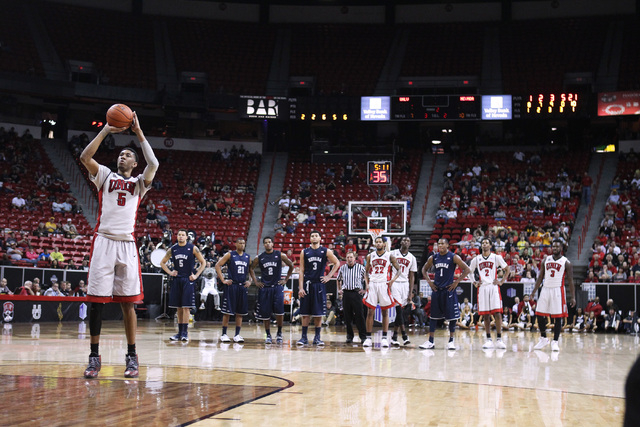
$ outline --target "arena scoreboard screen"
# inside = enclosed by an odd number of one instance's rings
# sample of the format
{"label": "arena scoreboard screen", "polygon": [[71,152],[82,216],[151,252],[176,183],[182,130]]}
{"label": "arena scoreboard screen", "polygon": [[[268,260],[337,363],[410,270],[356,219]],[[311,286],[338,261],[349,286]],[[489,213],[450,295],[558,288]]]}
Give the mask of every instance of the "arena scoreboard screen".
{"label": "arena scoreboard screen", "polygon": [[583,94],[575,93],[534,93],[536,94],[518,95],[513,95],[512,101],[513,115],[513,119],[528,118],[562,118],[583,117],[587,115],[588,96]]}
{"label": "arena scoreboard screen", "polygon": [[417,96],[395,96],[391,97],[391,120],[418,120],[422,121],[435,120],[479,120],[481,117],[481,96],[477,95],[419,95]]}
{"label": "arena scoreboard screen", "polygon": [[392,161],[369,161],[367,169],[367,185],[391,185],[392,181]]}

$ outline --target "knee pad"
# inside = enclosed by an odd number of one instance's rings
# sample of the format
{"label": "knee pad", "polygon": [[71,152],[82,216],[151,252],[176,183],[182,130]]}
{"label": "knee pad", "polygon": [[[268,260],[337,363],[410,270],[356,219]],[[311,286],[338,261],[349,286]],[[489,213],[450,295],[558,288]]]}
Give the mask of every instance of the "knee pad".
{"label": "knee pad", "polygon": [[101,331],[102,318],[102,314],[104,303],[91,303],[89,316],[90,336],[99,336]]}

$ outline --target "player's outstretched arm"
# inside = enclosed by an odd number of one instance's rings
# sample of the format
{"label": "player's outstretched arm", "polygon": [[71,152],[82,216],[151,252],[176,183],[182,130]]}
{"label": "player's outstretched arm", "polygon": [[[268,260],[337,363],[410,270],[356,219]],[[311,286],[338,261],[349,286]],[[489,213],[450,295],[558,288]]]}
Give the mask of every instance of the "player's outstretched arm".
{"label": "player's outstretched arm", "polygon": [[328,249],[327,252],[327,257],[328,261],[332,264],[332,268],[329,274],[321,278],[323,283],[327,283],[335,274],[339,269],[340,267],[340,262],[335,255],[332,250]]}
{"label": "player's outstretched arm", "polygon": [[371,265],[370,254],[368,254],[365,261],[366,265],[364,278],[365,284],[365,289],[363,290],[367,291],[369,286],[369,276],[371,272]]}
{"label": "player's outstretched arm", "polygon": [[427,261],[423,266],[422,269],[422,273],[423,277],[427,282],[432,289],[436,292],[437,288],[434,283],[429,276],[428,272],[433,266],[433,256],[430,256]]}
{"label": "player's outstretched arm", "polygon": [[98,173],[99,165],[93,158],[99,147],[108,134],[113,133],[118,133],[123,131],[127,128],[118,128],[105,124],[104,126],[96,136],[84,149],[80,156],[80,160],[87,169],[90,175],[94,176]]}
{"label": "player's outstretched arm", "polygon": [[304,255],[304,251],[303,249],[300,253],[300,259],[299,257],[300,262],[299,273],[299,284],[298,297],[300,298],[305,297],[306,293],[304,289],[304,270],[305,270],[304,266],[305,262]]}
{"label": "player's outstretched arm", "polygon": [[511,276],[511,271],[504,260],[501,261],[504,263],[504,266],[500,268],[503,273],[503,277],[499,284],[499,286],[501,286],[506,282],[508,281]]}
{"label": "player's outstretched arm", "polygon": [[461,275],[450,284],[447,289],[451,291],[455,289],[459,285],[460,281],[467,277],[471,271],[469,267],[458,255],[454,255],[454,262],[462,271]]}
{"label": "player's outstretched arm", "polygon": [[166,251],[166,252],[160,263],[162,270],[165,271],[168,275],[174,277],[178,275],[177,271],[169,269],[167,263],[169,260],[171,256],[171,249],[170,249]]}
{"label": "player's outstretched arm", "polygon": [[388,285],[391,286],[398,278],[401,274],[401,268],[398,263],[396,258],[394,255],[390,255],[390,261],[392,265],[396,271],[396,273],[393,278],[389,281]]}
{"label": "player's outstretched arm", "polygon": [[531,301],[534,301],[535,299],[534,297],[541,284],[545,274],[545,263],[542,263],[541,266],[539,274],[536,280],[534,288],[530,296]]}
{"label": "player's outstretched arm", "polygon": [[[248,288],[251,286],[252,280],[250,276],[249,277],[249,278],[245,280],[243,287]],[[251,260],[249,263],[249,267],[251,264]],[[246,278],[246,275],[245,276]]]}
{"label": "player's outstretched arm", "polygon": [[[478,256],[475,256],[469,265],[470,270],[470,274],[472,271],[475,274],[477,267]],[[470,275],[466,278],[477,288],[479,286],[481,282],[480,281],[476,281],[474,275]]]}
{"label": "player's outstretched arm", "polygon": [[263,286],[262,282],[258,281],[254,271],[255,269],[258,265],[258,257],[255,257],[252,261],[249,267],[249,274],[253,282],[258,288],[262,288]]}
{"label": "player's outstretched arm", "polygon": [[195,281],[202,273],[206,267],[206,262],[202,254],[198,248],[198,247],[194,246],[194,254],[196,258],[199,263],[199,266],[195,274],[190,275],[190,281]]}
{"label": "player's outstretched arm", "polygon": [[228,279],[225,280],[224,276],[222,272],[222,266],[226,264],[230,258],[230,252],[227,252],[223,257],[218,260],[215,266],[215,269],[219,279],[223,284],[230,285],[233,283],[232,280]]}
{"label": "player's outstretched arm", "polygon": [[285,263],[284,264],[288,266],[289,268],[287,272],[286,278],[279,281],[280,284],[285,285],[290,279],[292,275],[295,268],[294,263],[288,258],[286,254],[282,253],[281,254],[281,261]]}
{"label": "player's outstretched arm", "polygon": [[149,143],[146,139],[140,125],[136,112],[133,112],[133,119],[131,127],[132,130],[136,135],[140,144],[143,154],[147,164],[143,173],[144,183],[146,187],[150,186],[152,181],[159,166],[159,163]]}

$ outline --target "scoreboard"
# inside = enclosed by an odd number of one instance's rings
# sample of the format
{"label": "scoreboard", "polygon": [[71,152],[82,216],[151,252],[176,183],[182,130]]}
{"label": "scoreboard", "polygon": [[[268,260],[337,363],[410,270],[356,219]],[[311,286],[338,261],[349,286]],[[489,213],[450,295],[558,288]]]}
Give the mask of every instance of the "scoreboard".
{"label": "scoreboard", "polygon": [[574,92],[541,92],[515,95],[419,95],[352,97],[340,96],[306,97],[240,96],[238,109],[241,118],[288,120],[312,122],[388,121],[463,121],[527,119],[565,119],[589,116],[589,102],[590,94]]}
{"label": "scoreboard", "polygon": [[557,93],[541,92],[532,94],[520,95],[514,95],[512,101],[514,119],[527,118],[563,118],[584,117],[588,115],[588,95],[573,92],[569,93]]}
{"label": "scoreboard", "polygon": [[479,120],[481,117],[481,96],[477,95],[420,95],[416,96],[392,96],[390,105],[391,115],[391,120],[417,120],[421,121],[436,120]]}

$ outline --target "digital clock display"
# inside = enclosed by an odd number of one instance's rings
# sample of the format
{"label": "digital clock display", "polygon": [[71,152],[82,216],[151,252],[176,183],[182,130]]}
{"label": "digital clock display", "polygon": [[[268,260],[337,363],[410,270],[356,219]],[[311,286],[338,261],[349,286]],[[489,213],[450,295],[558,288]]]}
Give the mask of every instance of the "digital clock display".
{"label": "digital clock display", "polygon": [[292,120],[298,120],[306,122],[344,122],[353,120],[356,117],[359,110],[360,97],[339,97],[330,96],[326,97],[297,97],[288,99],[289,109],[289,118]]}
{"label": "digital clock display", "polygon": [[434,120],[479,120],[481,117],[480,113],[481,109],[481,97],[476,95],[421,95],[419,96],[397,96],[391,97],[391,120],[419,120],[423,121]]}
{"label": "digital clock display", "polygon": [[577,117],[586,115],[586,100],[581,93],[537,93],[536,94],[518,95],[513,95],[513,118],[550,118]]}
{"label": "digital clock display", "polygon": [[392,181],[392,161],[369,161],[367,169],[368,170],[367,177],[367,185],[391,185]]}

